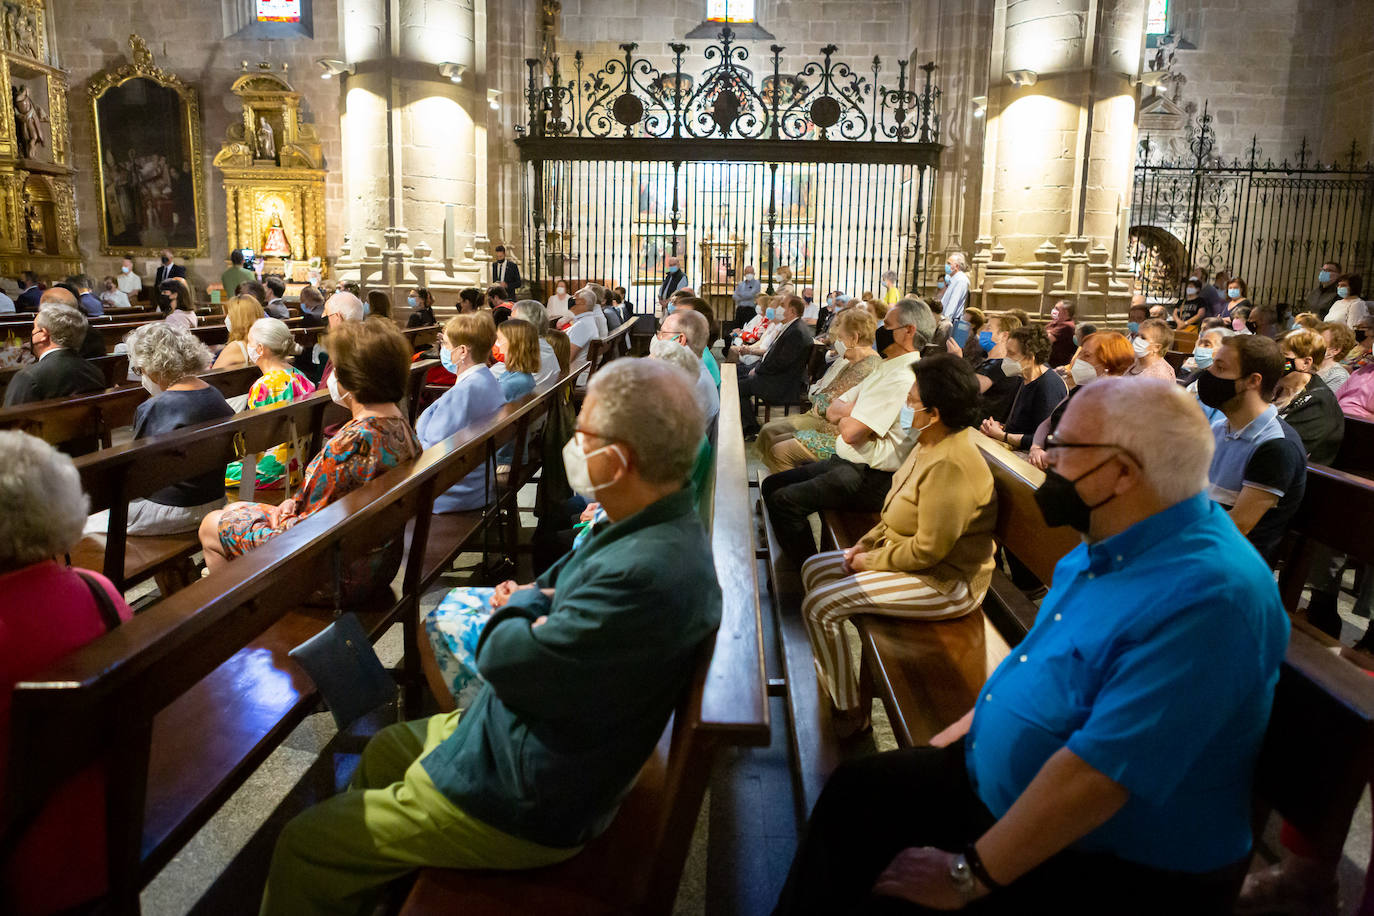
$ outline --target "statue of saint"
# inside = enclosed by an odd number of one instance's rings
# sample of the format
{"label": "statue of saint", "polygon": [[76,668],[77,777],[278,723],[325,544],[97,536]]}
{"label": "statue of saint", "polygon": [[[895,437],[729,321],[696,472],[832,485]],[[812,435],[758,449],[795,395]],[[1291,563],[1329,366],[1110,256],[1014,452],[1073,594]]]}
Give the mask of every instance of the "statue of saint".
{"label": "statue of saint", "polygon": [[261,254],[265,257],[273,257],[288,258],[292,255],[289,241],[285,232],[279,211],[274,208],[269,221],[269,227],[266,233],[261,249]]}
{"label": "statue of saint", "polygon": [[28,86],[21,85],[11,87],[13,108],[16,125],[16,135],[19,145],[21,158],[33,158],[39,148],[46,146],[46,142],[43,136],[41,125],[49,122],[47,113],[37,106],[30,97]]}
{"label": "statue of saint", "polygon": [[273,129],[265,117],[260,117],[256,135],[258,150],[258,158],[275,160],[276,156],[274,133]]}

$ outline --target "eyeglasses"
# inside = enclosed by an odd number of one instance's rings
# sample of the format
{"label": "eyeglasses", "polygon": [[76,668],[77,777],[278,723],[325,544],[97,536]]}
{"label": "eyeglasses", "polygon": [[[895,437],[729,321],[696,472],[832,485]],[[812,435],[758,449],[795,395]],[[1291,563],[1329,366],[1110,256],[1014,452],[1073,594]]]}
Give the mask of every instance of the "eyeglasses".
{"label": "eyeglasses", "polygon": [[656,338],[660,340],[669,340],[683,338],[684,336],[682,332],[675,332],[667,331],[663,329],[659,329],[655,333]]}
{"label": "eyeglasses", "polygon": [[1118,450],[1138,465],[1143,467],[1143,463],[1130,451],[1116,443],[1080,442],[1066,442],[1056,432],[1052,432],[1046,436],[1043,447],[1046,452],[1059,449],[1092,448],[1109,448]]}

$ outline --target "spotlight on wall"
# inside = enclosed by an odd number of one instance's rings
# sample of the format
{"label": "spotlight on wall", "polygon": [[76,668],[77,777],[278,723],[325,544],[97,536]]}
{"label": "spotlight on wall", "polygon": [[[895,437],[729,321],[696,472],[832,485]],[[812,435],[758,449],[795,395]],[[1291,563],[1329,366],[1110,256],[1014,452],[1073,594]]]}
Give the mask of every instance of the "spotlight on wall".
{"label": "spotlight on wall", "polygon": [[983,118],[986,114],[987,104],[988,100],[987,96],[977,96],[972,98],[973,114],[974,118]]}
{"label": "spotlight on wall", "polygon": [[464,75],[469,67],[461,63],[449,62],[441,62],[439,65],[439,71],[441,75],[456,84],[461,83]]}
{"label": "spotlight on wall", "polygon": [[1038,75],[1035,71],[1026,69],[1009,70],[1006,75],[1012,84],[1018,86],[1027,86],[1034,85],[1038,79]]}
{"label": "spotlight on wall", "polygon": [[319,58],[315,62],[323,71],[321,75],[323,79],[330,79],[337,76],[354,73],[355,67],[341,60],[324,58]]}
{"label": "spotlight on wall", "polygon": [[499,99],[501,95],[500,90],[492,89],[488,89],[487,94],[489,107],[494,110],[499,110],[500,108]]}

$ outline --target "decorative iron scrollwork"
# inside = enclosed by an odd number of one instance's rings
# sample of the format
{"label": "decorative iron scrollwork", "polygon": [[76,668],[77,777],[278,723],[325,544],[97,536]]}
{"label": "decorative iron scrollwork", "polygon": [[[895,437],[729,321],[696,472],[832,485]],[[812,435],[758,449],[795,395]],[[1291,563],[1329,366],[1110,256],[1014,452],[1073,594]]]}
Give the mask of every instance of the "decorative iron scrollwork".
{"label": "decorative iron scrollwork", "polygon": [[527,93],[531,119],[526,130],[531,137],[652,138],[695,138],[939,142],[939,90],[933,84],[934,64],[926,64],[924,87],[909,79],[907,61],[899,61],[895,85],[883,85],[881,59],[873,57],[869,76],[837,57],[838,47],[830,44],[821,49],[821,58],[807,63],[794,73],[781,72],[782,45],[769,46],[771,72],[758,80],[748,65],[750,51],[726,25],[716,41],[702,48],[699,71],[690,65],[688,45],[670,42],[671,61],[658,63],[646,56],[638,56],[636,43],[620,44],[623,53],[583,77],[583,52],[575,54],[577,76],[564,82],[555,57],[546,68],[530,59]]}

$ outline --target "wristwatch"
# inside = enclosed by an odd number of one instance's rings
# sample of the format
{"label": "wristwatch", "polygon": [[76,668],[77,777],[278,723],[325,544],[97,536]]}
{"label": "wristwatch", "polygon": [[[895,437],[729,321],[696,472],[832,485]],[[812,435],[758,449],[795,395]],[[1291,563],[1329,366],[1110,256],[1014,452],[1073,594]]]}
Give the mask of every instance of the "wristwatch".
{"label": "wristwatch", "polygon": [[976,879],[973,872],[969,866],[966,856],[958,853],[951,861],[949,868],[949,876],[954,886],[961,896],[968,900],[972,900],[976,889]]}

